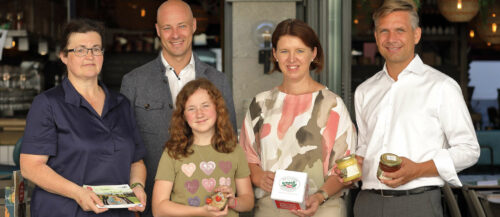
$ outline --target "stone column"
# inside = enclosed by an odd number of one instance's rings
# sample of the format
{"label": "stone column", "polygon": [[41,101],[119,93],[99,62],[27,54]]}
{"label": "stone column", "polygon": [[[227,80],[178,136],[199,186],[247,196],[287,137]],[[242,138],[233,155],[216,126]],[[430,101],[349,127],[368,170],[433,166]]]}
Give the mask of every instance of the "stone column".
{"label": "stone column", "polygon": [[273,88],[280,84],[282,80],[282,75],[278,71],[271,74],[265,74],[263,64],[259,64],[258,59],[259,46],[255,38],[256,37],[255,30],[260,23],[265,22],[272,22],[275,26],[284,19],[296,17],[296,0],[228,0],[232,8],[232,20],[224,20],[227,22],[232,22],[232,38],[227,38],[224,40],[232,40],[232,57],[228,58],[232,61],[232,73],[233,91],[235,107],[237,118],[237,129],[241,128],[242,122],[247,111],[249,104],[254,96],[259,93]]}

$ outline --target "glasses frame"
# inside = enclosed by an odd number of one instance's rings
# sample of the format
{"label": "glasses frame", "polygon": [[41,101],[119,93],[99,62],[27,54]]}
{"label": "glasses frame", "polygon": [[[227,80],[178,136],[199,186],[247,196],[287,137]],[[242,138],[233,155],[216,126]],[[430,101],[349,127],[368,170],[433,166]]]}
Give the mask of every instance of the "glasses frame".
{"label": "glasses frame", "polygon": [[[67,49],[66,52],[72,52],[76,55],[74,56],[82,57],[87,56],[89,52],[90,50],[92,55],[93,56],[103,56],[105,50],[104,49],[104,48],[95,47],[89,48],[81,46],[71,49]],[[76,50],[81,48],[86,50],[86,51],[84,55],[79,55],[79,52]],[[101,50],[101,54],[95,55],[93,49],[98,48]]]}

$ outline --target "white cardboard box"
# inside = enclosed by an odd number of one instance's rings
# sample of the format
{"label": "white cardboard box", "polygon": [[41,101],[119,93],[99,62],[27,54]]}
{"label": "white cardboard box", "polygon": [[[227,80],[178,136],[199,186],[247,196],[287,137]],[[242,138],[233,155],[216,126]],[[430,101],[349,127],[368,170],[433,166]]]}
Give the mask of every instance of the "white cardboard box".
{"label": "white cardboard box", "polygon": [[292,171],[284,170],[277,170],[275,176],[272,190],[271,195],[271,199],[274,200],[276,207],[282,209],[301,209],[306,210],[306,205],[307,183],[307,173],[301,172]]}

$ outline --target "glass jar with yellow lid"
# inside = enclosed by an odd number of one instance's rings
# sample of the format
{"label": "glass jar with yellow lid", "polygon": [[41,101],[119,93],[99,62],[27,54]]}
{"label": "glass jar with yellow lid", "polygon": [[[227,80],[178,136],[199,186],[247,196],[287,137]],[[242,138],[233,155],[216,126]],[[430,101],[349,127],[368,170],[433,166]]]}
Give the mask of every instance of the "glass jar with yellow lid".
{"label": "glass jar with yellow lid", "polygon": [[344,182],[348,182],[358,178],[361,177],[361,170],[357,162],[356,158],[354,154],[351,154],[351,155],[344,157],[340,159],[336,160],[337,167],[341,172],[341,178],[342,176]]}
{"label": "glass jar with yellow lid", "polygon": [[381,155],[379,165],[377,172],[377,176],[379,180],[391,180],[393,179],[384,176],[382,172],[394,172],[400,169],[401,164],[402,160],[399,156],[391,153],[386,153]]}

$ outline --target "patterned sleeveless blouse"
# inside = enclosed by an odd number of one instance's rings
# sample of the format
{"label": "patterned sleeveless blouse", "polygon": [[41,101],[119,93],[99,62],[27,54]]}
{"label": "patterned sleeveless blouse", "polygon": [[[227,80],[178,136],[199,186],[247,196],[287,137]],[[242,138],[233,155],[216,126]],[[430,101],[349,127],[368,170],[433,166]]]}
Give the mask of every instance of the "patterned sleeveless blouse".
{"label": "patterned sleeveless blouse", "polygon": [[[260,93],[252,101],[246,114],[240,135],[240,143],[245,151],[248,162],[258,164],[265,171],[274,171],[281,169],[304,172],[308,173],[309,194],[313,193],[323,185],[329,175],[333,173],[333,167],[337,159],[354,152],[356,143],[356,131],[346,107],[341,98],[326,88],[312,93],[297,95],[285,94],[276,88]],[[255,188],[255,197],[261,198],[269,194],[259,188]]]}

